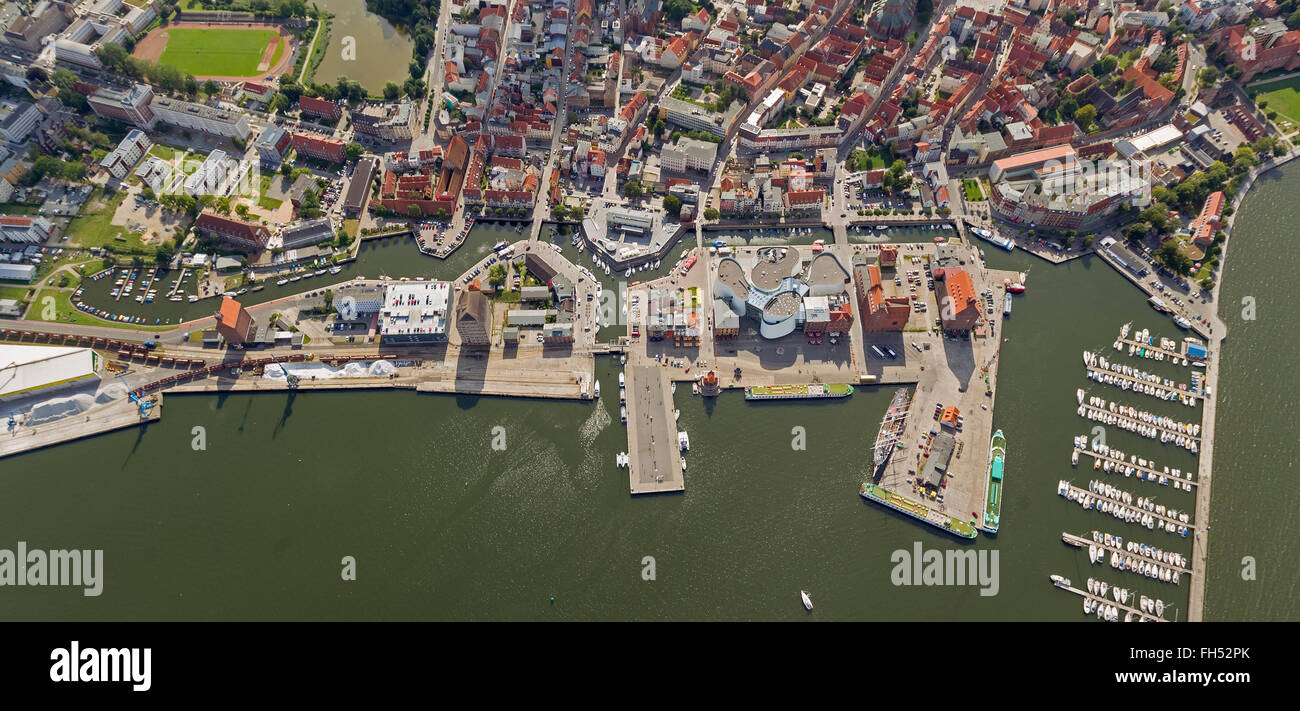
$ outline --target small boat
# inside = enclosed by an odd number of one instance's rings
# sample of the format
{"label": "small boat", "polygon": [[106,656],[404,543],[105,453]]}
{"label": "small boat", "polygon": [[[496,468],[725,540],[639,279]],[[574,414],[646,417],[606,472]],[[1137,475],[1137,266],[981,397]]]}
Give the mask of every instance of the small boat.
{"label": "small boat", "polygon": [[600,381],[597,379],[594,385],[594,393],[596,398],[599,398],[601,393]]}
{"label": "small boat", "polygon": [[276,286],[283,286],[290,282],[287,278],[282,278],[276,282]]}
{"label": "small boat", "polygon": [[1014,294],[1020,294],[1025,292],[1027,288],[1024,284],[1016,282],[1018,283],[1011,283],[1006,286],[1007,292]]}
{"label": "small boat", "polygon": [[806,610],[811,611],[814,609],[813,604],[809,595],[806,591],[801,590],[800,594],[802,602]]}
{"label": "small boat", "polygon": [[1070,587],[1071,583],[1069,579],[1057,574],[1051,574],[1049,577],[1054,585],[1058,587],[1066,588]]}

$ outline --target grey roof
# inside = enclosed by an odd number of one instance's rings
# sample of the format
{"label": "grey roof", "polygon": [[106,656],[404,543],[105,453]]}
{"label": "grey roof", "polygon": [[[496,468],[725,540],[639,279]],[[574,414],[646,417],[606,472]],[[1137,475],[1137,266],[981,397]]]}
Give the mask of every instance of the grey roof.
{"label": "grey roof", "polygon": [[329,218],[319,218],[304,222],[284,230],[282,235],[284,249],[294,249],[312,245],[335,238]]}

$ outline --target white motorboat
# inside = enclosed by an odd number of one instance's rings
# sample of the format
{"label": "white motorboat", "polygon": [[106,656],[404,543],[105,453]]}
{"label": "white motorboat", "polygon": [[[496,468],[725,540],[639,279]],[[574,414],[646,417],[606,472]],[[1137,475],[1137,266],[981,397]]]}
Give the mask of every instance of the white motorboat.
{"label": "white motorboat", "polygon": [[594,393],[596,398],[600,398],[601,392],[600,381],[597,379],[594,384]]}
{"label": "white motorboat", "polygon": [[809,595],[808,592],[800,590],[800,594],[802,602],[806,610],[811,611],[814,609],[813,604]]}

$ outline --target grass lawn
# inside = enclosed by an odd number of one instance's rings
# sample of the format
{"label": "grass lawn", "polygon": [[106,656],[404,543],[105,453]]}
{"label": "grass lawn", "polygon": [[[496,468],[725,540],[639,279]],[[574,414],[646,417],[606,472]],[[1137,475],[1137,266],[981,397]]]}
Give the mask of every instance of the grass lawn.
{"label": "grass lawn", "polygon": [[195,28],[172,28],[167,30],[170,36],[158,63],[172,65],[184,73],[196,75],[245,76],[256,74],[264,51],[268,43],[277,33],[271,30],[247,30]]}
{"label": "grass lawn", "polygon": [[[137,330],[166,330],[175,326],[148,326],[111,321],[98,318],[75,309],[71,304],[69,298],[70,291],[41,290],[33,300],[27,315],[28,320],[35,320],[97,326],[106,326]],[[52,298],[55,309],[54,318],[44,318],[47,297]]]}
{"label": "grass lawn", "polygon": [[272,198],[262,194],[256,203],[261,207],[268,210],[276,210],[282,205],[283,201],[278,199]]}
{"label": "grass lawn", "polygon": [[[87,248],[94,247],[104,247],[115,251],[145,254],[149,251],[141,240],[141,234],[128,231],[125,227],[112,225],[111,220],[114,213],[126,196],[126,191],[119,191],[108,200],[102,209],[95,212],[84,211],[70,222],[66,234],[74,245]],[[102,193],[97,191],[91,195],[90,202],[102,199]]]}
{"label": "grass lawn", "polygon": [[349,237],[354,238],[357,236],[359,228],[359,220],[355,219],[345,219],[343,222],[343,230]]}
{"label": "grass lawn", "polygon": [[14,286],[0,285],[0,299],[13,299],[21,302],[25,300],[28,292],[32,288],[27,286]]}
{"label": "grass lawn", "polygon": [[1249,87],[1247,91],[1256,101],[1263,100],[1267,102],[1266,110],[1271,110],[1294,121],[1300,121],[1300,76],[1292,78]]}
{"label": "grass lawn", "polygon": [[966,201],[971,202],[978,202],[984,200],[984,196],[977,181],[972,179],[966,179],[962,181]]}
{"label": "grass lawn", "polygon": [[874,170],[887,167],[888,155],[874,150],[870,151],[853,150],[851,155],[857,162],[851,166],[853,170],[857,171]]}
{"label": "grass lawn", "polygon": [[40,206],[39,204],[34,205],[25,203],[0,203],[0,214],[13,215],[34,215],[38,214]]}
{"label": "grass lawn", "polygon": [[[177,155],[178,151],[172,147],[160,144],[155,144],[149,149],[148,153],[165,161],[171,161]],[[179,151],[182,155],[186,152]]]}

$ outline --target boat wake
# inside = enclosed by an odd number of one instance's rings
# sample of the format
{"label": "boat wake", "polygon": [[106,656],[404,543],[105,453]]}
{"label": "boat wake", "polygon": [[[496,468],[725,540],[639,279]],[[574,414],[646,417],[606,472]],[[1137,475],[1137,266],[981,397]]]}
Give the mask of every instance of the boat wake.
{"label": "boat wake", "polygon": [[594,445],[596,437],[608,426],[612,423],[612,418],[598,400],[596,406],[592,408],[592,413],[579,428],[579,436],[582,444],[587,447]]}

